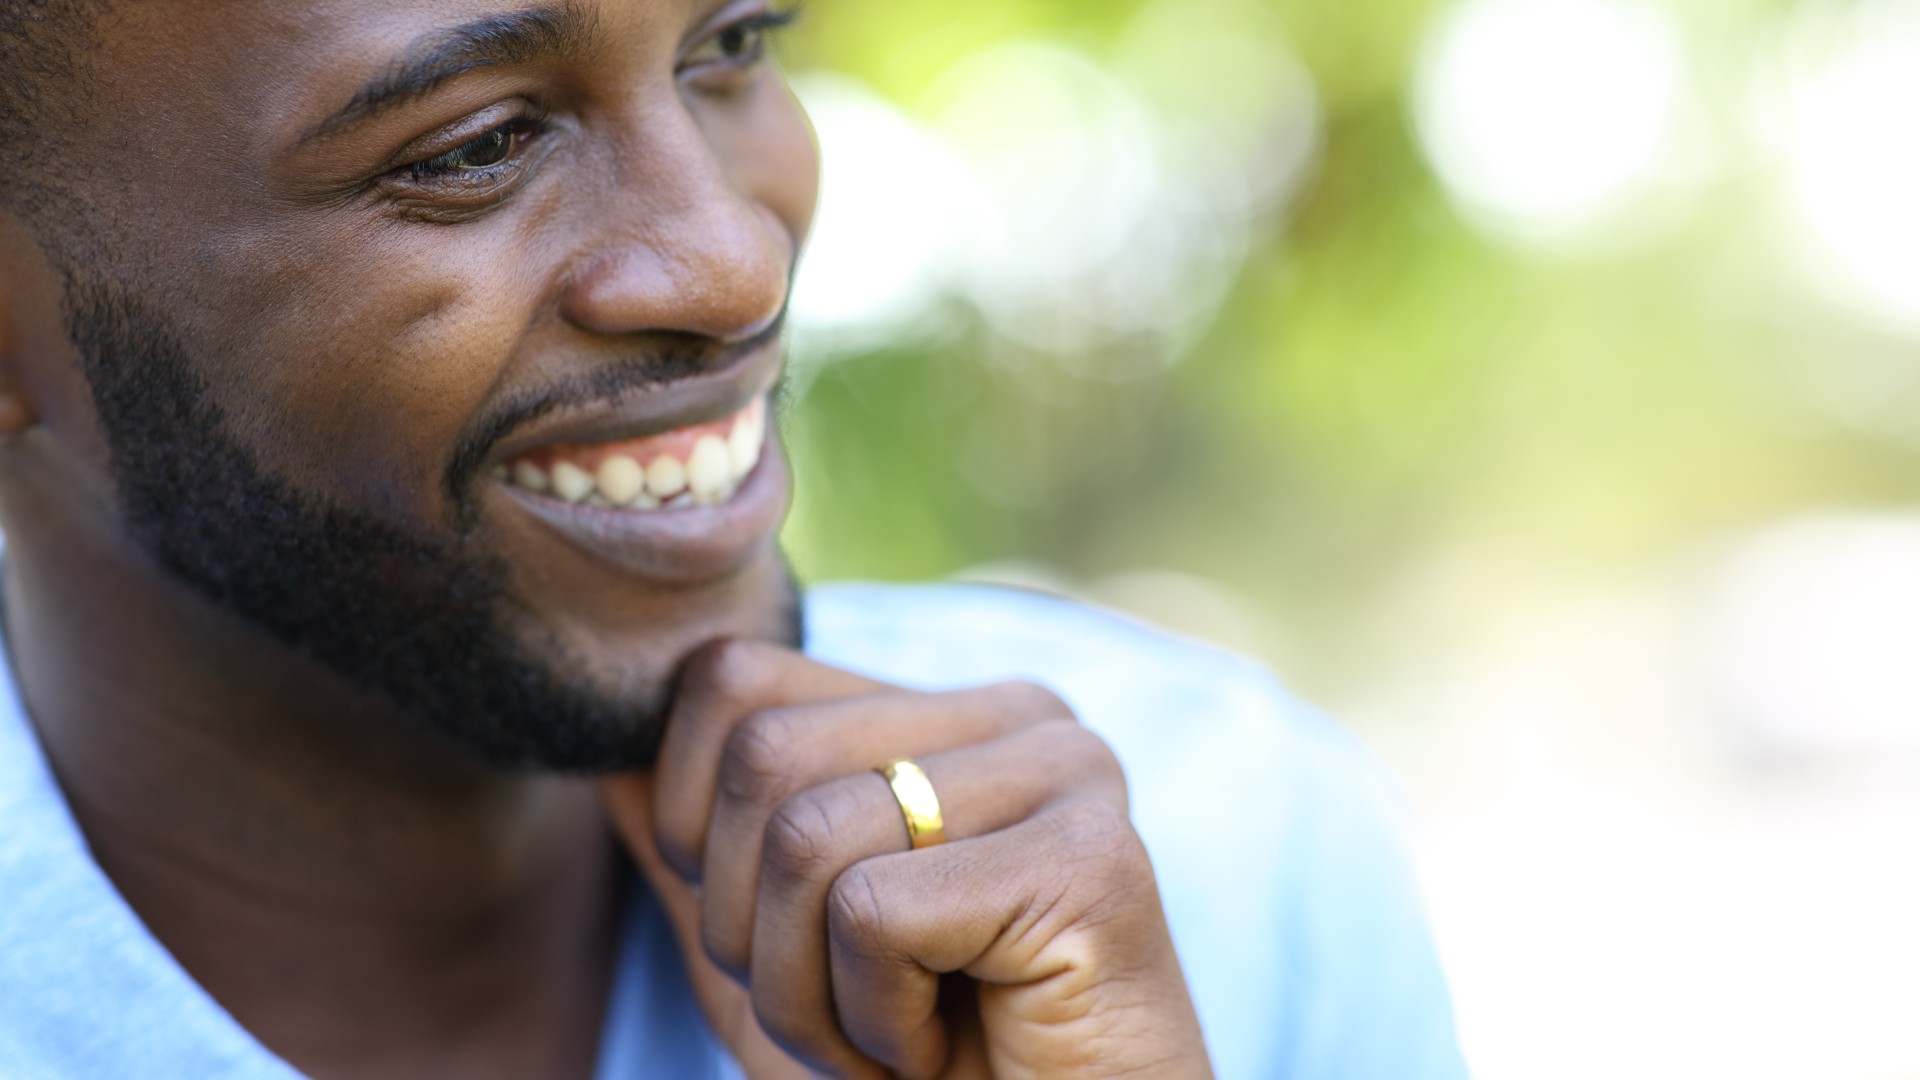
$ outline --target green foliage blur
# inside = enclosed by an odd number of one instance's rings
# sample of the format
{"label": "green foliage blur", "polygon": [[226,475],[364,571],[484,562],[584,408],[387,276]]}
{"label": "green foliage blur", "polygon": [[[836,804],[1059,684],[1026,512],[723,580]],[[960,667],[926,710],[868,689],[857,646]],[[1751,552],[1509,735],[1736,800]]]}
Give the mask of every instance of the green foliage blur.
{"label": "green foliage blur", "polygon": [[[1417,52],[1442,7],[1424,0],[1379,0],[1363,5],[1271,0],[1320,96],[1321,138],[1302,190],[1248,255],[1211,327],[1170,365],[1053,362],[963,310],[933,342],[837,354],[806,382],[787,420],[801,494],[785,540],[804,579],[925,579],[1010,560],[1043,567],[1073,588],[1141,569],[1168,570],[1218,583],[1287,631],[1266,655],[1315,692],[1359,676],[1394,632],[1400,593],[1451,552],[1474,551],[1497,570],[1474,581],[1492,606],[1527,579],[1501,577],[1500,564],[1542,564],[1598,579],[1675,559],[1717,535],[1812,508],[1910,503],[1920,491],[1913,443],[1838,420],[1809,399],[1802,375],[1840,357],[1910,353],[1902,340],[1842,315],[1798,285],[1773,209],[1776,180],[1731,138],[1743,97],[1737,57],[1787,5],[1761,0],[1701,0],[1678,13],[1703,82],[1704,134],[1724,166],[1677,197],[1682,206],[1640,237],[1569,254],[1526,247],[1479,230],[1455,207],[1424,157],[1409,116]],[[978,51],[1015,39],[1055,40],[1100,59],[1140,8],[1130,0],[977,0],[958,7],[882,0],[815,0],[781,52],[789,70],[842,72],[862,80],[910,114],[943,71]]]}

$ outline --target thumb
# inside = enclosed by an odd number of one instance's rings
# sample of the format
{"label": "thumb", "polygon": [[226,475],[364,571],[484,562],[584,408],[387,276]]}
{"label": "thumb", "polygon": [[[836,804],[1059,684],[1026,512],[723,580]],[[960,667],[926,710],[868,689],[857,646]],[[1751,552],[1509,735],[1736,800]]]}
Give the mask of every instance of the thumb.
{"label": "thumb", "polygon": [[697,888],[684,880],[666,864],[658,849],[654,827],[655,781],[650,771],[609,776],[596,781],[600,797],[617,832],[641,872],[643,882],[664,910],[681,951],[697,1002],[712,1029],[752,1080],[800,1080],[813,1074],[782,1052],[759,1027],[747,989],[725,974],[705,954],[700,927],[700,900]]}

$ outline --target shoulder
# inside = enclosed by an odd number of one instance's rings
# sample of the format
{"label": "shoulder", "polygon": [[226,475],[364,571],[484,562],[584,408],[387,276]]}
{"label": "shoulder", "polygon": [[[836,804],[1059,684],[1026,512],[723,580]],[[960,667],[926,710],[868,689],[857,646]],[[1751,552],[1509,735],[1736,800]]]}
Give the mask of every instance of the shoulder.
{"label": "shoulder", "polygon": [[1398,803],[1393,789],[1357,738],[1293,695],[1264,667],[1211,646],[1178,637],[1126,616],[1043,593],[991,586],[845,584],[816,589],[807,600],[809,652],[824,661],[917,689],[938,690],[1012,679],[1038,681],[1058,693],[1139,772],[1133,779],[1136,789],[1175,785],[1190,804],[1193,791],[1237,787],[1244,778],[1290,807],[1311,802],[1314,814],[1287,813],[1283,824],[1306,827],[1324,823],[1328,812],[1342,806],[1374,816],[1396,816]]}
{"label": "shoulder", "polygon": [[92,858],[54,778],[16,692],[4,657],[0,657],[0,1076],[10,1080],[135,1076],[166,1080],[297,1080],[293,1072],[261,1047],[185,973],[139,921]]}
{"label": "shoulder", "polygon": [[1010,679],[1036,680],[1059,693],[1125,757],[1140,755],[1160,772],[1169,761],[1232,750],[1232,757],[1208,767],[1260,762],[1320,787],[1321,780],[1350,797],[1377,801],[1388,811],[1396,800],[1370,755],[1351,734],[1291,694],[1266,668],[1214,647],[1178,637],[1133,618],[1056,596],[1012,588],[957,584],[914,586],[844,584],[815,589],[807,599],[809,651],[822,660],[894,682],[932,691]]}
{"label": "shoulder", "polygon": [[[824,660],[927,689],[1016,677],[1046,682],[1078,705],[1143,692],[1203,701],[1233,717],[1247,711],[1290,711],[1288,698],[1264,668],[1210,646],[1180,638],[1127,616],[1041,592],[994,586],[962,584],[915,585],[837,584],[810,591],[806,607],[810,652]],[[1288,719],[1312,726],[1323,723],[1302,711]]]}
{"label": "shoulder", "polygon": [[1060,694],[1114,749],[1129,773],[1136,825],[1154,857],[1166,907],[1222,1076],[1435,1077],[1460,1076],[1450,1010],[1402,843],[1400,799],[1360,740],[1286,690],[1265,668],[1218,649],[1177,637],[1130,618],[1049,595],[997,587],[841,585],[816,590],[808,599],[810,651],[824,661],[929,691],[1008,679],[1036,680]]}

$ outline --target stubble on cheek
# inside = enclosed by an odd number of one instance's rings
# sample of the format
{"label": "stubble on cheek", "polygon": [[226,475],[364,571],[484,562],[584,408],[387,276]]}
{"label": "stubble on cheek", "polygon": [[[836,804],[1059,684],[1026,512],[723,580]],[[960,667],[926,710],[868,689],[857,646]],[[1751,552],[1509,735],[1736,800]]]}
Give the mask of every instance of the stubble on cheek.
{"label": "stubble on cheek", "polygon": [[[267,468],[234,431],[195,364],[194,342],[154,304],[110,278],[74,276],[69,288],[70,325],[110,450],[113,478],[127,530],[164,570],[289,649],[312,656],[355,687],[376,692],[468,752],[502,767],[598,773],[646,766],[656,753],[668,692],[667,679],[644,666],[594,678],[595,660],[578,654],[539,612],[510,593],[510,566],[475,533],[422,534],[304,489]],[[790,581],[780,572],[781,585],[760,601],[766,634],[797,640],[799,617]],[[476,496],[478,478],[457,492],[453,516]]]}

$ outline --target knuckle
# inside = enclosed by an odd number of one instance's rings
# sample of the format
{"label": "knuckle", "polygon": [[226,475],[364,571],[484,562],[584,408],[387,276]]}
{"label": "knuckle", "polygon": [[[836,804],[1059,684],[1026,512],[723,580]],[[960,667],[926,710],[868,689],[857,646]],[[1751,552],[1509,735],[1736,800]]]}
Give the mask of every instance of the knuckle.
{"label": "knuckle", "polygon": [[1076,862],[1095,868],[1102,874],[1128,877],[1143,871],[1151,879],[1151,869],[1145,846],[1125,812],[1104,801],[1096,799],[1076,799],[1060,808],[1053,819]]}
{"label": "knuckle", "polygon": [[1106,801],[1124,813],[1129,803],[1127,779],[1121,762],[1105,739],[1072,719],[1055,719],[1038,724],[1021,734],[1021,752],[1042,758],[1054,764],[1053,776],[1076,792]]}
{"label": "knuckle", "polygon": [[1071,758],[1080,774],[1099,781],[1109,788],[1116,788],[1124,794],[1127,784],[1124,768],[1117,755],[1105,739],[1088,728],[1071,721],[1060,721],[1058,734],[1067,744]]}
{"label": "knuckle", "polygon": [[763,838],[763,865],[766,873],[781,881],[823,881],[833,878],[850,860],[843,851],[833,811],[828,800],[813,792],[804,792],[783,800],[768,819]]}
{"label": "knuckle", "polygon": [[688,659],[683,668],[682,682],[685,687],[712,698],[717,705],[748,704],[762,700],[778,676],[772,648],[764,643],[738,639],[726,639],[704,646]]}
{"label": "knuckle", "polygon": [[1011,680],[994,685],[994,691],[1007,702],[1008,708],[1022,715],[1051,719],[1070,719],[1076,716],[1074,711],[1058,693],[1036,682],[1025,680]]}
{"label": "knuckle", "polygon": [[783,797],[790,782],[789,773],[799,742],[792,719],[783,711],[771,710],[753,714],[737,725],[729,734],[724,744],[718,782],[722,797],[754,804],[769,804]]}
{"label": "knuckle", "polygon": [[885,934],[885,915],[878,888],[871,873],[864,866],[856,865],[847,869],[835,879],[828,896],[828,923],[830,936],[842,946],[857,955],[870,956],[881,954]]}

